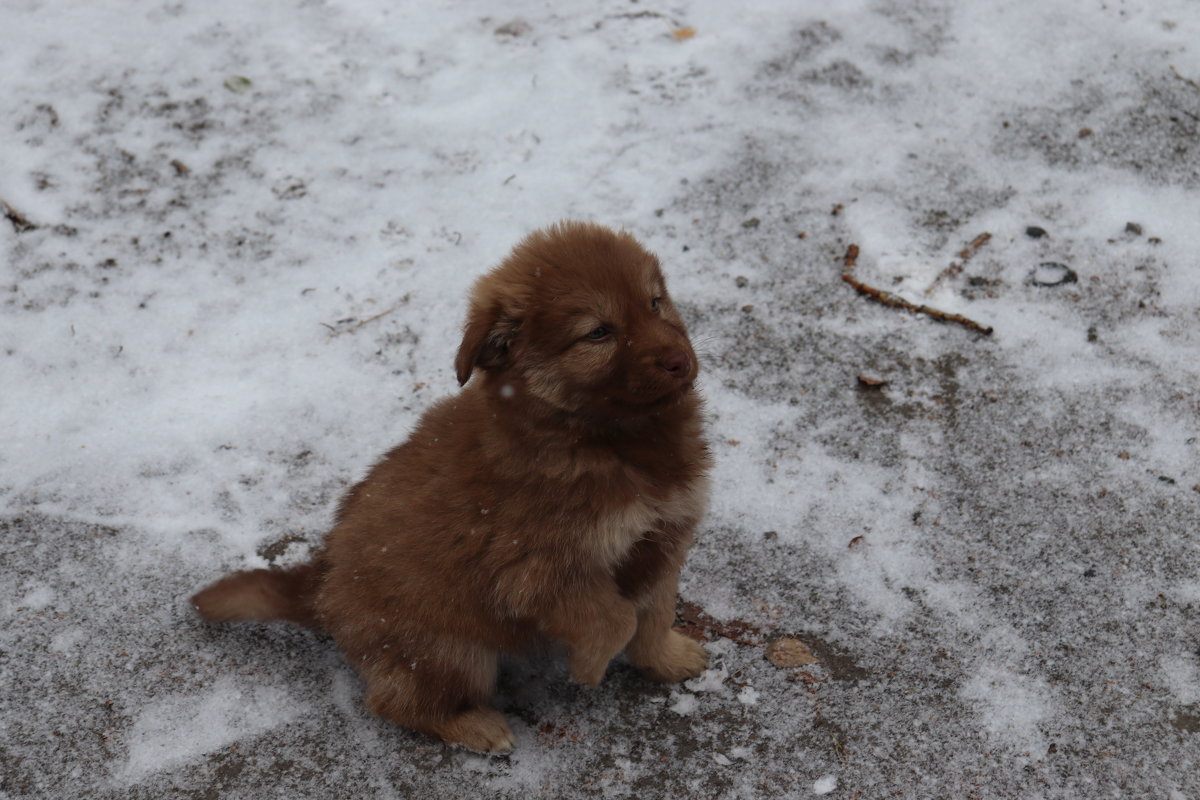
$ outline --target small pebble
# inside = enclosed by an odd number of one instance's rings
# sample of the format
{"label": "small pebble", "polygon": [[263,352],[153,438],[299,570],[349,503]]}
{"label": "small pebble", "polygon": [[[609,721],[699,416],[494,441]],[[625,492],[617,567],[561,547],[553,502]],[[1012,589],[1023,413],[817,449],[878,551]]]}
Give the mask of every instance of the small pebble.
{"label": "small pebble", "polygon": [[747,228],[756,228],[760,226],[760,221],[758,217],[753,217],[746,220],[742,223],[742,227]]}
{"label": "small pebble", "polygon": [[1025,231],[1026,235],[1031,238],[1038,239],[1046,235],[1047,233],[1043,228],[1036,226],[1028,226]]}
{"label": "small pebble", "polygon": [[738,288],[745,288],[748,284],[748,279],[744,276],[740,276],[740,275],[735,278],[735,283]]}
{"label": "small pebble", "polygon": [[1125,228],[1125,232],[1138,236],[1142,235],[1143,229],[1140,224],[1133,222],[1127,222]]}

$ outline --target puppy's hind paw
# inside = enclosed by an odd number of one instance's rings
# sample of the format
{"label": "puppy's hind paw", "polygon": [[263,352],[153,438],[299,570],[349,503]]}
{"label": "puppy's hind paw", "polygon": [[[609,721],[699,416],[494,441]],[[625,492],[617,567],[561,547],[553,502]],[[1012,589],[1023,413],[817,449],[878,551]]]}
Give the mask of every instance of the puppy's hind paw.
{"label": "puppy's hind paw", "polygon": [[464,712],[438,726],[433,732],[448,744],[460,746],[472,751],[484,754],[503,754],[513,751],[517,740],[502,713],[494,709],[482,707]]}
{"label": "puppy's hind paw", "polygon": [[640,654],[642,658],[630,660],[649,678],[663,682],[676,682],[699,676],[708,666],[708,655],[699,643],[672,628],[654,650],[653,654]]}

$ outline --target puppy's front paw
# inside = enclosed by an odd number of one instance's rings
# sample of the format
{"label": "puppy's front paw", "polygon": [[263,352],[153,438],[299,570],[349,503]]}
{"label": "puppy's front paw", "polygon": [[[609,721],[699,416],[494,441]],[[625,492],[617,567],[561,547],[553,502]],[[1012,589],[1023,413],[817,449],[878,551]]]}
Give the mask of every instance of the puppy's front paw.
{"label": "puppy's front paw", "polygon": [[460,746],[479,753],[490,754],[501,754],[510,752],[515,746],[516,740],[504,716],[497,710],[490,708],[477,708],[462,713],[437,727],[435,733],[448,744]]}
{"label": "puppy's front paw", "polygon": [[654,649],[653,653],[640,654],[641,658],[631,660],[648,678],[664,682],[676,682],[699,676],[708,665],[708,655],[699,643],[672,628]]}

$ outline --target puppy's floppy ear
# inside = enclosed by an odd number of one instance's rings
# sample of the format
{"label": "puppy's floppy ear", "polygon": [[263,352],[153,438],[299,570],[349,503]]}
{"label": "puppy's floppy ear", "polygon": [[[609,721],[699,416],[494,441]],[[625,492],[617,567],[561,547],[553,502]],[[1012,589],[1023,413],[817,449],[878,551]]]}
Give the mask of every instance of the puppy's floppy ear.
{"label": "puppy's floppy ear", "polygon": [[466,384],[476,366],[486,369],[502,365],[507,359],[510,344],[520,326],[520,322],[506,313],[498,300],[476,296],[473,300],[455,362],[456,374],[460,386]]}

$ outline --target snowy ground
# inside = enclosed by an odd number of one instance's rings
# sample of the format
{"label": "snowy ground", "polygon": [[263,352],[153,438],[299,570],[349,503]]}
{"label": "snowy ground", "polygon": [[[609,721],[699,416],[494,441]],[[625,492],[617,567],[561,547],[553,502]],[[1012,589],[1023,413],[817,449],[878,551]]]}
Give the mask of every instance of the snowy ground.
{"label": "snowy ground", "polygon": [[[701,2],[442,4],[283,2],[0,2],[0,406],[0,797],[493,797],[1200,798],[1200,366],[1200,7],[1190,0],[1055,2]],[[626,226],[660,254],[703,354],[717,468],[714,503],[684,577],[683,599],[710,631],[714,670],[680,688],[653,686],[619,663],[599,691],[571,686],[561,663],[542,656],[511,665],[497,697],[520,738],[514,755],[492,760],[448,749],[368,716],[357,680],[326,640],[290,628],[202,626],[184,599],[227,570],[301,558],[319,538],[340,492],[454,383],[451,364],[468,284],[529,230],[566,216]],[[839,279],[848,244],[859,245],[858,280],[995,327],[991,337],[873,302]],[[764,658],[765,644],[787,634],[806,642],[818,663],[783,669]],[[992,235],[966,262],[956,254],[984,231]]]}

